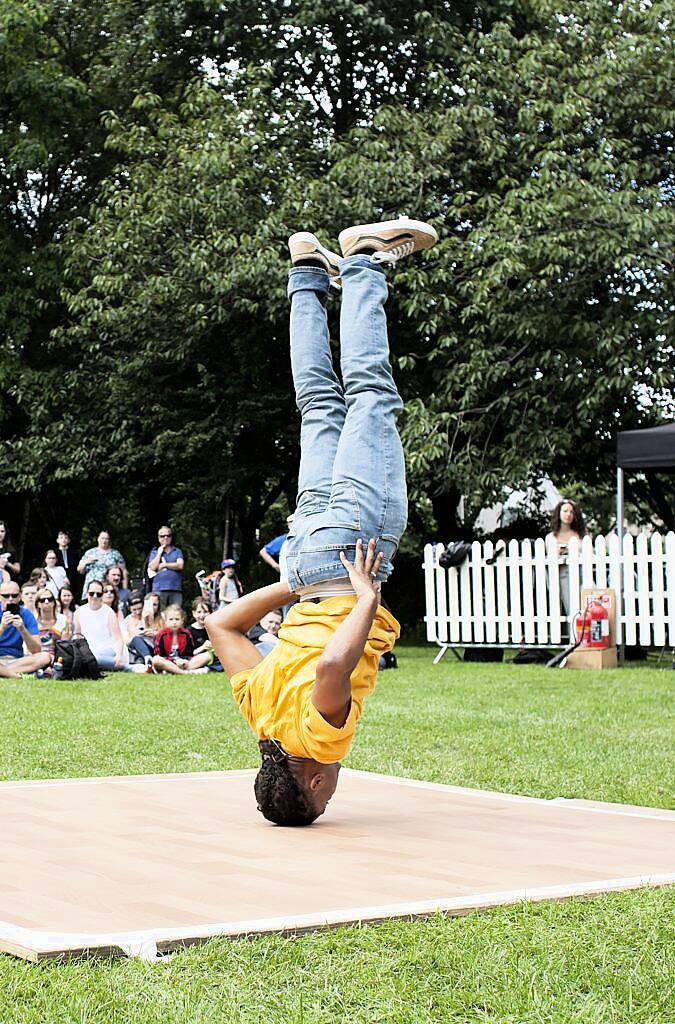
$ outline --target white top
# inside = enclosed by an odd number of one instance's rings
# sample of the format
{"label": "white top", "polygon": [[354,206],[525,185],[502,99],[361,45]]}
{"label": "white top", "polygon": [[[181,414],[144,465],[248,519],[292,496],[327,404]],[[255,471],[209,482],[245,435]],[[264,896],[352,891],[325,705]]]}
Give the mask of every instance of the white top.
{"label": "white top", "polygon": [[45,567],[44,570],[47,575],[47,579],[46,588],[50,590],[54,597],[58,599],[58,592],[65,584],[68,577],[65,569],[61,566],[55,566],[49,568]]}
{"label": "white top", "polygon": [[113,624],[116,619],[115,614],[109,606],[103,605],[95,611],[87,605],[78,608],[77,612],[81,631],[94,655],[108,653],[115,648],[114,639],[112,631]]}
{"label": "white top", "polygon": [[278,557],[278,561],[280,568],[280,582],[288,582],[287,556],[288,544],[287,538],[282,544]]}

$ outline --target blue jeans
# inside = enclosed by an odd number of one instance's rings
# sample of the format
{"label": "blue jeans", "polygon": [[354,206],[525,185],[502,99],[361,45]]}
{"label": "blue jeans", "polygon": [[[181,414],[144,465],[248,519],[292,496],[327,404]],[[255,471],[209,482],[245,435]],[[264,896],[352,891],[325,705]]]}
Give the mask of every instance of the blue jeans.
{"label": "blue jeans", "polygon": [[384,557],[376,579],[384,582],[393,570],[392,562],[407,522],[407,498],[403,452],[395,421],[403,405],[392,377],[384,307],[388,292],[384,269],[364,254],[341,260],[340,268],[343,285],[340,327],[342,385],[333,369],[325,304],[329,289],[329,275],[321,267],[294,267],[289,275],[291,363],[297,403],[301,416],[301,452],[296,513],[288,539],[287,566],[291,590],[348,576],[338,556],[342,550],[353,563],[357,538],[361,537],[365,545],[372,536]]}

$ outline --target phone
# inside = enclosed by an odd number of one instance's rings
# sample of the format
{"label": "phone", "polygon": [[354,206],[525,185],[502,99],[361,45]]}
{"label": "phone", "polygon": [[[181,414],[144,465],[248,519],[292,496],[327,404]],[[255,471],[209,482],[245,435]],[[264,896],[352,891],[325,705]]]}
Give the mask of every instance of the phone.
{"label": "phone", "polygon": [[20,615],[20,602],[7,602],[4,606],[4,611],[9,612],[13,615]]}

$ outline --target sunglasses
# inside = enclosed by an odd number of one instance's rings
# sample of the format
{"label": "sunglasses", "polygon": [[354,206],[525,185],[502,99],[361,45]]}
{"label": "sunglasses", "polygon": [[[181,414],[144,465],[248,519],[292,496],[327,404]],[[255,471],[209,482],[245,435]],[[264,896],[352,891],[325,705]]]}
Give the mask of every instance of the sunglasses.
{"label": "sunglasses", "polygon": [[115,589],[113,588],[107,588],[102,592],[108,594],[113,594],[115,593]]}
{"label": "sunglasses", "polygon": [[103,594],[103,591],[93,592],[89,591],[87,596],[90,597],[102,598]]}
{"label": "sunglasses", "polygon": [[42,598],[38,598],[36,602],[37,604],[48,603],[55,603],[55,599],[52,597],[46,597]]}
{"label": "sunglasses", "polygon": [[20,598],[20,592],[12,593],[0,593],[0,598],[4,600],[14,600]]}

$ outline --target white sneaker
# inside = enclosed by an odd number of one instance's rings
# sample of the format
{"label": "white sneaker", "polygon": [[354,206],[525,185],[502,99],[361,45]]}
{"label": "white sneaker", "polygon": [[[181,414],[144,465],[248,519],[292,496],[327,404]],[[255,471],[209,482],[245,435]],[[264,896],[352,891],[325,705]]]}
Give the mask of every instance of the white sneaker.
{"label": "white sneaker", "polygon": [[438,240],[437,231],[429,224],[404,217],[395,220],[365,225],[356,225],[343,230],[338,237],[344,258],[369,249],[376,251],[370,256],[373,262],[385,262],[392,263],[419,250],[431,248]]}
{"label": "white sneaker", "polygon": [[315,235],[309,232],[298,232],[289,237],[288,242],[292,262],[294,265],[303,260],[312,259],[318,260],[330,275],[330,283],[336,287],[341,288],[339,264],[339,256],[323,246]]}

